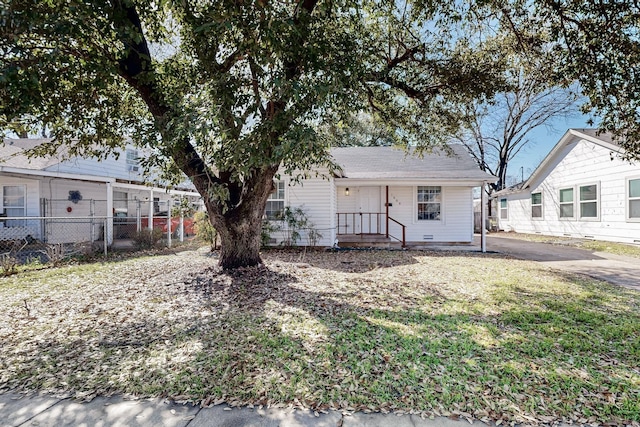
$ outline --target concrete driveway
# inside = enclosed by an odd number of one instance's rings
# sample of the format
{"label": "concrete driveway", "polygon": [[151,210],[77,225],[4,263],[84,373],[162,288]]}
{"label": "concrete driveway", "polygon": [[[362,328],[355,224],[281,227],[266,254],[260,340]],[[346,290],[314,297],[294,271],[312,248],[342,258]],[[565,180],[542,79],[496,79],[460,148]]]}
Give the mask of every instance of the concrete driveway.
{"label": "concrete driveway", "polygon": [[640,259],[581,249],[559,244],[532,242],[508,237],[487,235],[487,250],[507,254],[517,258],[535,261],[558,270],[563,271],[582,274],[635,290],[640,291]]}

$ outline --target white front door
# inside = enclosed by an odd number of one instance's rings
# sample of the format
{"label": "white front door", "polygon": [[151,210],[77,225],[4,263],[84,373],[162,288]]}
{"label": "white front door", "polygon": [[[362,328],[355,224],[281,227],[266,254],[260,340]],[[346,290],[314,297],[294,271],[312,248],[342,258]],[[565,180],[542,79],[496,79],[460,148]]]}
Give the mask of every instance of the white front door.
{"label": "white front door", "polygon": [[380,233],[383,220],[382,216],[377,214],[381,212],[380,187],[359,187],[357,202],[358,211],[361,215],[361,218],[356,218],[356,233]]}

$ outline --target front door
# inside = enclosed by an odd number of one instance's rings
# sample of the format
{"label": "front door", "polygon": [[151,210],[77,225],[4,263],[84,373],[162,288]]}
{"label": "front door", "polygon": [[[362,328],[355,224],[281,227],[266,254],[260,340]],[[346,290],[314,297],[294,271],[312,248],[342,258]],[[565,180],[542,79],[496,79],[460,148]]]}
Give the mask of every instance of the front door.
{"label": "front door", "polygon": [[381,213],[380,187],[358,187],[358,197],[357,201],[358,205],[358,211],[361,217],[360,220],[356,219],[356,232],[367,234],[381,233],[381,222],[384,222],[382,216],[377,214]]}

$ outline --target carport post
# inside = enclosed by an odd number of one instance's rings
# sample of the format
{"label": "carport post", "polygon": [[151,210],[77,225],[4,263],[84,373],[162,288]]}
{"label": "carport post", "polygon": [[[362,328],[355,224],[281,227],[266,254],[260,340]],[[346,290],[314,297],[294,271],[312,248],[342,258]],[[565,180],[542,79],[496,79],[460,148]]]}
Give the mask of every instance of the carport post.
{"label": "carport post", "polygon": [[488,182],[484,181],[481,188],[481,252],[484,253],[486,252],[486,191],[485,191],[487,183]]}

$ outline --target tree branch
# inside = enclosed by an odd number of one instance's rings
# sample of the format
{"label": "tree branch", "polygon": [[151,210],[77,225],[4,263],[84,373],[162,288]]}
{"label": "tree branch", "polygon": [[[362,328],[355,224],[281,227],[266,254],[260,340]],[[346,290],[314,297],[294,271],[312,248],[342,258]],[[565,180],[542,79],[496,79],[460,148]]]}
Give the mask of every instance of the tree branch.
{"label": "tree branch", "polygon": [[[120,0],[112,0],[113,10],[112,21],[125,48],[125,55],[118,63],[120,75],[140,94],[162,132],[162,124],[172,116],[173,112],[163,99],[157,83],[151,60],[151,55],[138,12],[133,4],[125,4]],[[201,157],[190,142],[185,138],[181,138],[168,144],[168,135],[162,135],[168,153],[184,173],[193,180],[199,191],[207,191],[206,185],[212,182],[219,183],[219,179],[209,171]]]}

